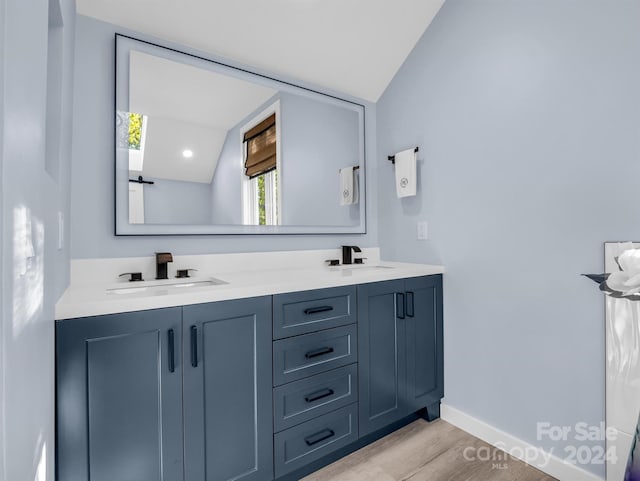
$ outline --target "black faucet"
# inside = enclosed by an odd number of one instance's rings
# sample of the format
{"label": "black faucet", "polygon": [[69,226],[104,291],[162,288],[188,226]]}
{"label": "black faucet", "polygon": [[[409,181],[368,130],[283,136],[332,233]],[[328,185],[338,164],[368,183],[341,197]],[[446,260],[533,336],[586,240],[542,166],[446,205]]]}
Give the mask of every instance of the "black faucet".
{"label": "black faucet", "polygon": [[173,261],[171,253],[166,252],[164,253],[156,253],[156,279],[168,279],[168,263]]}
{"label": "black faucet", "polygon": [[349,265],[353,263],[352,252],[352,251],[358,253],[362,252],[360,248],[357,246],[342,246],[342,264],[345,265]]}

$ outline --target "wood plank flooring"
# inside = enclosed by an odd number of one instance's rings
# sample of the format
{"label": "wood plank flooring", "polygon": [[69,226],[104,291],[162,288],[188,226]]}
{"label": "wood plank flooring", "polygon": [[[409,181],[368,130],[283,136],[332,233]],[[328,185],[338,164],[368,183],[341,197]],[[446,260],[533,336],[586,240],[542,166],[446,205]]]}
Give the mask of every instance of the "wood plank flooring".
{"label": "wood plank flooring", "polygon": [[[354,453],[304,478],[303,481],[556,481],[555,479],[528,465],[494,448],[488,444],[441,420],[429,423],[423,420],[418,420]],[[482,459],[476,459],[476,455]]]}

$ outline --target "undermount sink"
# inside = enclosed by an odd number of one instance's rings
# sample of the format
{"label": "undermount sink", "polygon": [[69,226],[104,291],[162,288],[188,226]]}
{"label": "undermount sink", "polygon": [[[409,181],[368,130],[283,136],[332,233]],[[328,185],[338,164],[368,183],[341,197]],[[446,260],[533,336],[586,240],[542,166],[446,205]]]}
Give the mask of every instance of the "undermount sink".
{"label": "undermount sink", "polygon": [[352,273],[365,272],[377,271],[383,269],[394,269],[394,266],[376,265],[365,265],[354,264],[350,265],[341,265],[343,266],[330,267],[330,270],[338,272],[346,273],[350,274]]}
{"label": "undermount sink", "polygon": [[179,281],[165,282],[161,281],[141,282],[139,285],[107,289],[107,294],[114,295],[135,294],[145,292],[152,294],[156,294],[160,295],[188,291],[192,289],[216,286],[227,284],[225,281],[215,278],[207,278],[205,279],[184,279]]}

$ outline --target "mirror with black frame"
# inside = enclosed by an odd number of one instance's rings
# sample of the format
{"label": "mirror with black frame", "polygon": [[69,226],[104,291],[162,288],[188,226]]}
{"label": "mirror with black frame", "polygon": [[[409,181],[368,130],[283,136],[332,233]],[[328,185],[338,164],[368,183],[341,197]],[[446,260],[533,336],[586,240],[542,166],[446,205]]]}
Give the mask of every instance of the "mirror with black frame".
{"label": "mirror with black frame", "polygon": [[364,106],[224,64],[124,36],[116,35],[116,235],[229,234],[278,234],[365,233]]}

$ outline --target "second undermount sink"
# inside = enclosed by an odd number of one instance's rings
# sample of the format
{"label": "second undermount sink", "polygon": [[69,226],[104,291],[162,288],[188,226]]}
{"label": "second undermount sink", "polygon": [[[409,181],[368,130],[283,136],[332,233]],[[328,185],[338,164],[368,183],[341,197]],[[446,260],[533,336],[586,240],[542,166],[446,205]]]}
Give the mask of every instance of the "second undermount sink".
{"label": "second undermount sink", "polygon": [[227,284],[224,280],[212,278],[195,278],[167,281],[159,281],[141,282],[136,285],[129,285],[126,287],[111,288],[106,290],[107,294],[114,295],[134,294],[143,293],[162,295],[172,293],[177,293],[189,291],[194,289],[203,288]]}

